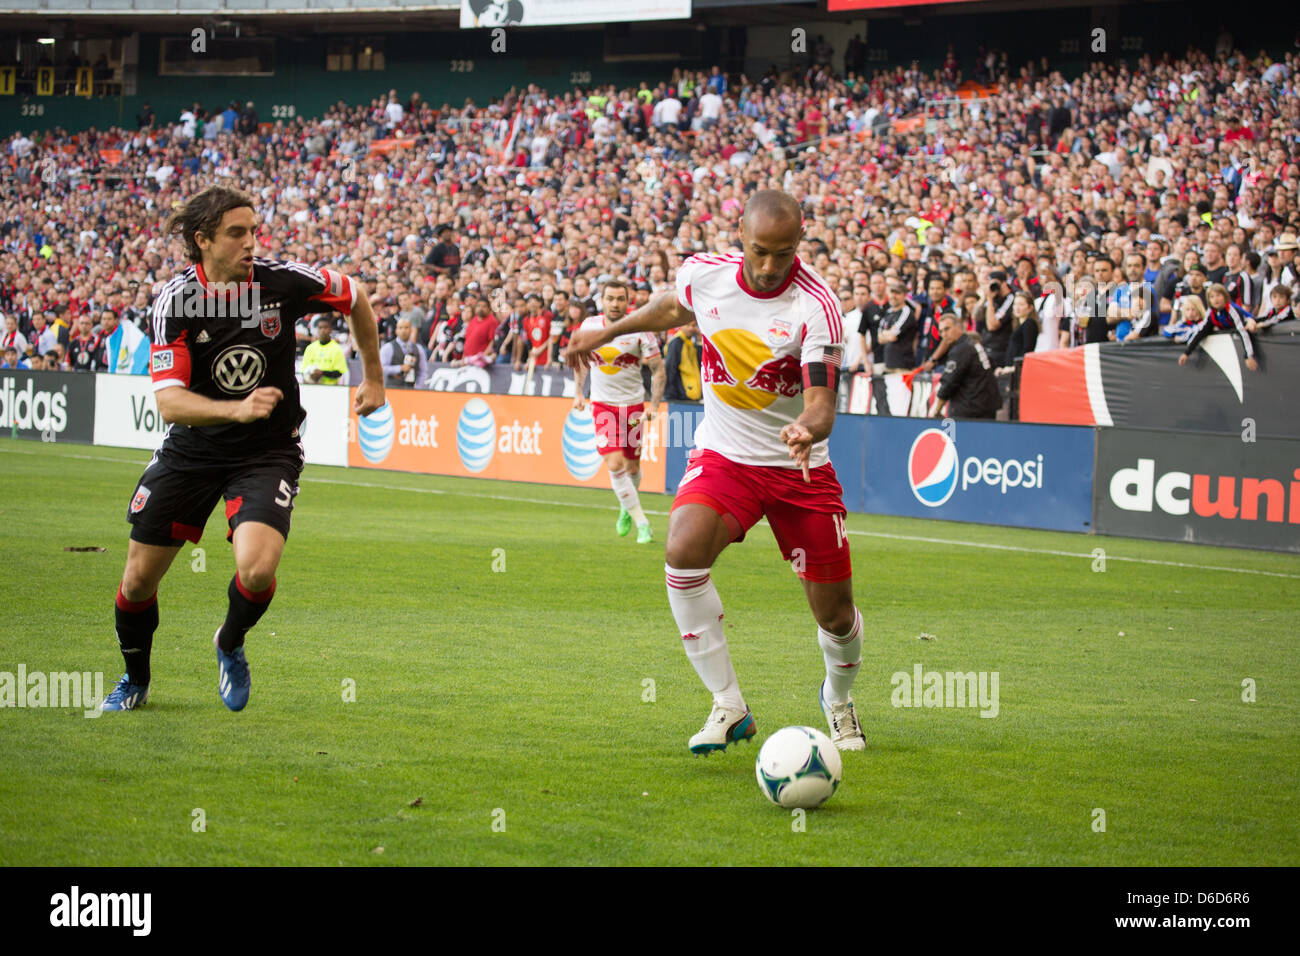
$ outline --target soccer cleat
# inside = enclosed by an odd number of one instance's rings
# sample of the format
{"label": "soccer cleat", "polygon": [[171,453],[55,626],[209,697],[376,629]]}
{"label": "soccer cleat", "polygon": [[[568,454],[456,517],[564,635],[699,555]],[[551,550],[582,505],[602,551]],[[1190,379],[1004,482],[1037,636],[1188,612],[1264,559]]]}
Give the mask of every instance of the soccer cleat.
{"label": "soccer cleat", "polygon": [[147,702],[149,694],[149,685],[132,684],[127,674],[123,674],[114,688],[102,703],[100,707],[100,711],[123,711],[136,709],[142,706]]}
{"label": "soccer cleat", "polygon": [[689,749],[694,753],[707,755],[712,752],[725,749],[729,744],[752,738],[756,733],[756,725],[748,709],[743,713],[723,707],[715,703],[707,721],[701,731],[690,738]]}
{"label": "soccer cleat", "polygon": [[638,526],[637,539],[638,544],[648,543],[653,541],[653,533],[650,524],[648,523]]}
{"label": "soccer cleat", "polygon": [[865,737],[861,729],[852,700],[842,704],[828,703],[824,696],[824,681],[819,690],[819,702],[830,727],[832,741],[840,751],[857,750],[866,750]]}
{"label": "soccer cleat", "polygon": [[616,532],[621,537],[626,536],[632,528],[632,519],[630,513],[621,507],[616,524]]}
{"label": "soccer cleat", "polygon": [[219,644],[219,628],[214,637],[219,669],[219,694],[224,704],[232,711],[240,711],[245,707],[248,701],[251,683],[248,663],[242,646],[227,654],[222,651]]}

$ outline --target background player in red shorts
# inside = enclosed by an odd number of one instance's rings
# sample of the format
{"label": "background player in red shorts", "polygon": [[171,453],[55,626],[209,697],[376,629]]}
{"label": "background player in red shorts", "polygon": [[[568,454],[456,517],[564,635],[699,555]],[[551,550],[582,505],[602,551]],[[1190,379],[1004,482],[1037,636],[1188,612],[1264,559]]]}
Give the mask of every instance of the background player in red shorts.
{"label": "background player in red shorts", "polygon": [[695,436],[696,447],[677,492],[668,531],[666,571],[669,601],[688,656],[715,701],[709,719],[688,744],[694,753],[708,753],[755,734],[755,723],[741,694],[724,635],[722,606],[709,572],[720,552],[766,515],[783,555],[801,578],[818,630],[827,673],[818,696],[835,742],[842,751],[866,748],[849,692],[860,665],[862,620],[853,602],[850,559],[841,489],[826,451],[833,423],[838,372],[845,339],[838,302],[819,276],[795,255],[803,230],[799,204],[783,191],[757,191],[746,204],[741,227],[743,253],[693,255],[677,272],[676,293],[661,295],[639,310],[601,330],[579,331],[571,341],[567,360],[576,367],[590,363],[590,353],[624,333],[664,330],[695,319],[701,331],[704,416]]}
{"label": "background player in red shorts", "polygon": [[304,421],[295,374],[295,323],[303,314],[333,310],[345,314],[365,367],[354,405],[360,416],[379,408],[385,401],[376,322],[363,288],[342,274],[297,263],[254,258],[258,221],[252,198],[238,190],[211,186],[175,211],[167,222],[166,231],[180,233],[193,266],[169,281],[154,303],[150,368],[159,412],[169,426],[163,442],[137,484],[126,514],[132,526],[125,569],[116,599],[116,630],[127,671],[102,705],[105,710],[133,710],[149,698],[151,641],[158,625],[157,588],[184,541],[198,541],[214,505],[223,497],[236,568],[228,588],[228,611],[214,638],[218,662],[218,691],[227,707],[239,711],[247,703],[250,681],[243,646],[245,635],[266,610],[275,591],[275,575],[284,547],[304,459],[299,430]]}
{"label": "background player in red shorts", "polygon": [[[625,537],[634,522],[638,529],[637,543],[647,543],[653,540],[651,527],[639,503],[640,451],[645,427],[652,419],[664,392],[666,373],[657,338],[653,334],[642,332],[618,336],[592,353],[591,407],[598,448],[609,471],[611,485],[621,506],[615,531]],[[601,292],[602,313],[584,320],[579,329],[597,331],[626,316],[630,292],[626,283],[616,279],[606,283]],[[575,369],[575,409],[585,408],[588,402],[582,391],[586,369],[579,367]],[[652,371],[650,409],[645,406],[641,366],[644,362]]]}

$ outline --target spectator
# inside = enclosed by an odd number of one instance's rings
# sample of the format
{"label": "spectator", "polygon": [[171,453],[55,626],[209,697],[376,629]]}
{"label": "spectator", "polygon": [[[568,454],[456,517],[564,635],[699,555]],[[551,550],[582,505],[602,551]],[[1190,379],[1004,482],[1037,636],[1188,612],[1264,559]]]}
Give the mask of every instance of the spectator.
{"label": "spectator", "polygon": [[456,238],[454,229],[449,225],[440,226],[437,232],[439,242],[433,246],[424,261],[425,268],[432,274],[438,276],[447,276],[454,281],[458,278],[461,262],[459,249],[455,242]]}
{"label": "spectator", "polygon": [[229,133],[235,131],[236,124],[239,116],[238,111],[238,105],[236,101],[231,101],[228,107],[219,116],[222,131]]}
{"label": "spectator", "polygon": [[1002,367],[995,369],[995,376],[1013,372],[1016,359],[1036,350],[1041,329],[1032,294],[1022,289],[1014,293],[1010,317],[1012,330],[1009,340],[1005,363]]}
{"label": "spectator", "polygon": [[28,340],[18,328],[18,320],[16,315],[10,314],[4,316],[4,332],[0,336],[0,348],[13,348],[22,356],[26,356],[30,350]]}
{"label": "spectator", "polygon": [[1249,370],[1256,371],[1259,367],[1252,335],[1246,324],[1251,317],[1231,303],[1227,290],[1222,284],[1214,283],[1206,288],[1207,310],[1205,318],[1193,328],[1183,354],[1179,358],[1180,366],[1186,364],[1189,356],[1198,348],[1207,335],[1217,332],[1235,332],[1240,338],[1246,358],[1245,363]]}
{"label": "spectator", "polygon": [[334,322],[331,315],[321,315],[316,317],[315,323],[316,337],[305,349],[302,360],[302,379],[304,383],[331,385],[348,385],[348,370],[345,354],[339,343],[333,339],[334,330]]}
{"label": "spectator", "polygon": [[530,369],[539,364],[545,367],[549,362],[549,347],[552,335],[551,325],[552,317],[550,312],[542,308],[541,296],[531,294],[527,300],[527,311],[522,320],[522,334],[527,355],[526,368]]}
{"label": "spectator", "polygon": [[1013,299],[1005,270],[994,270],[989,273],[986,281],[981,288],[981,298],[976,310],[975,330],[980,336],[981,342],[989,360],[996,368],[1006,364],[1006,356],[1012,330],[1012,324],[1010,315]]}
{"label": "spectator", "polygon": [[417,342],[410,319],[397,319],[394,339],[381,346],[380,356],[387,387],[396,388],[412,388],[428,380],[428,356],[423,347]]}
{"label": "spectator", "polygon": [[991,361],[978,337],[973,333],[965,333],[954,315],[941,316],[940,330],[945,340],[949,342],[947,359],[937,392],[938,400],[933,417],[941,417],[945,403],[951,418],[993,419],[1002,405],[999,389]]}
{"label": "spectator", "polygon": [[886,373],[911,370],[918,320],[916,306],[906,300],[905,286],[898,280],[891,280],[887,287],[888,309],[880,318],[876,339],[883,344],[884,364]]}
{"label": "spectator", "polygon": [[702,396],[700,377],[700,359],[698,343],[698,325],[693,321],[674,331],[669,339],[665,355],[666,385],[664,395],[665,400],[699,401]]}
{"label": "spectator", "polygon": [[16,346],[8,345],[3,348],[3,361],[0,365],[0,369],[29,369],[31,365],[24,359],[20,358],[20,354]]}
{"label": "spectator", "polygon": [[1270,293],[1270,307],[1268,311],[1257,319],[1248,320],[1246,324],[1248,332],[1267,331],[1280,322],[1296,319],[1296,312],[1291,300],[1291,290],[1285,285],[1278,285],[1273,287]]}
{"label": "spectator", "polygon": [[150,342],[135,325],[120,322],[118,314],[112,309],[104,309],[100,314],[99,338],[100,350],[95,362],[100,370],[111,373],[124,374],[147,374],[149,366]]}
{"label": "spectator", "polygon": [[52,309],[43,312],[39,311],[33,314],[28,353],[42,356],[52,351],[57,344],[67,348],[69,340],[66,327],[60,323],[56,324],[57,312]]}
{"label": "spectator", "polygon": [[254,107],[254,102],[250,100],[246,102],[245,106],[239,117],[238,124],[238,130],[240,134],[245,136],[256,135],[259,130],[259,120],[258,115]]}
{"label": "spectator", "polygon": [[448,315],[435,332],[435,348],[430,360],[442,363],[452,363],[463,354],[465,325],[461,315],[461,299],[453,296],[448,303]]}
{"label": "spectator", "polygon": [[466,324],[464,342],[463,358],[454,364],[473,365],[480,368],[492,364],[496,356],[493,345],[499,324],[498,320],[494,314],[490,300],[485,296],[479,295],[474,303],[474,314]]}
{"label": "spectator", "polygon": [[77,334],[71,337],[66,355],[66,363],[71,371],[80,372],[93,372],[101,370],[100,359],[102,355],[102,344],[99,334],[95,331],[94,320],[88,313],[77,319]]}

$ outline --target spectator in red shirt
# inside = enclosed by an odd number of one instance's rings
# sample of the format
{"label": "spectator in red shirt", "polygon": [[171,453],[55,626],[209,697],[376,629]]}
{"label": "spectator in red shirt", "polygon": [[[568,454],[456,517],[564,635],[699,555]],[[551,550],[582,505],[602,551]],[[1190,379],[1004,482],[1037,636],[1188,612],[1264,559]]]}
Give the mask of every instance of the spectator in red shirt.
{"label": "spectator in red shirt", "polygon": [[496,357],[492,346],[499,324],[488,298],[480,295],[475,302],[473,316],[467,321],[464,336],[464,358],[452,363],[456,365],[472,365],[482,368],[492,363]]}
{"label": "spectator in red shirt", "polygon": [[553,317],[549,311],[542,308],[541,298],[534,294],[527,297],[528,311],[522,322],[525,344],[528,351],[527,367],[531,370],[535,365],[540,364],[545,367],[549,364],[549,345],[551,337],[551,321]]}

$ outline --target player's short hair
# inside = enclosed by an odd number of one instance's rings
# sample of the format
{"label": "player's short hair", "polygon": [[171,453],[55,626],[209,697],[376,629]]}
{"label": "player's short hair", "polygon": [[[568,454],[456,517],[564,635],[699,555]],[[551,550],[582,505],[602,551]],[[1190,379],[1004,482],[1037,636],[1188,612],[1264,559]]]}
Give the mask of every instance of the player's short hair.
{"label": "player's short hair", "polygon": [[194,263],[202,262],[202,255],[196,240],[196,234],[214,237],[224,215],[230,210],[245,207],[256,210],[253,198],[243,191],[223,186],[211,186],[194,196],[174,210],[167,219],[164,226],[164,235],[179,233],[184,242],[186,256]]}
{"label": "player's short hair", "polygon": [[615,277],[606,281],[602,287],[602,297],[607,290],[614,289],[621,289],[630,299],[631,290],[627,281],[620,277]]}

